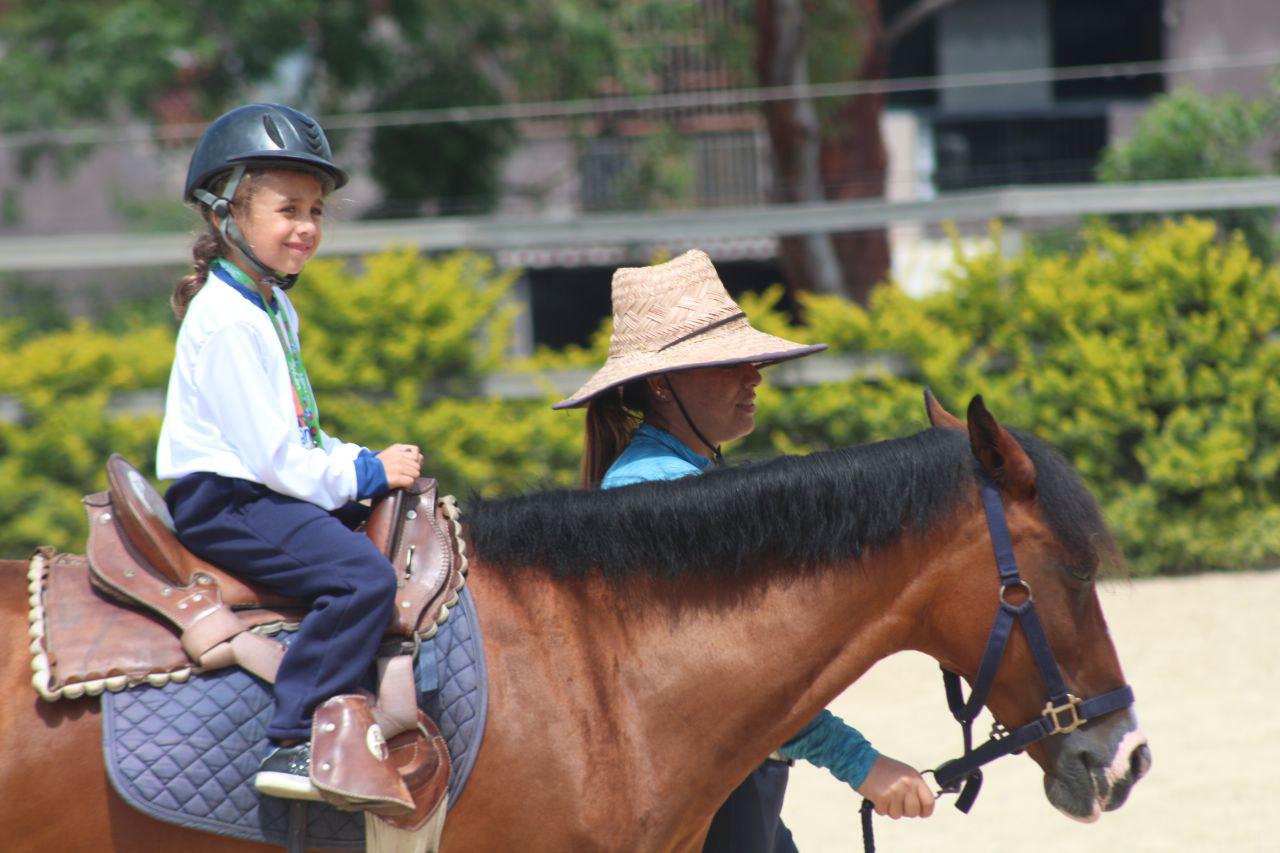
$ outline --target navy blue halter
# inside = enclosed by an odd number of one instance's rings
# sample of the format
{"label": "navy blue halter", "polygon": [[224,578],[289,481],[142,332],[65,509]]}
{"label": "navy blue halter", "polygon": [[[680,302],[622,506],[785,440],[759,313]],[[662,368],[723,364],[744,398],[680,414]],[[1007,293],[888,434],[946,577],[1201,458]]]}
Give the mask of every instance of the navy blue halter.
{"label": "navy blue halter", "polygon": [[[1037,741],[1054,735],[1070,733],[1094,718],[1133,705],[1134,693],[1128,685],[1086,700],[1073,696],[1066,686],[1034,607],[1034,598],[1029,584],[1020,577],[999,491],[987,474],[979,473],[979,486],[1000,578],[999,608],[968,701],[963,698],[960,675],[943,668],[943,679],[949,708],[963,730],[964,754],[931,771],[941,793],[958,793],[956,808],[967,814],[983,784],[981,766],[1006,755],[1016,754]],[[987,700],[1016,619],[1020,622],[1036,663],[1046,683],[1049,699],[1039,717],[1009,732],[997,722],[989,739],[976,749],[972,747],[972,725]],[[872,823],[873,802],[864,799],[860,812],[865,853],[875,853]],[[1020,592],[1021,603],[1010,602],[1010,592]]]}
{"label": "navy blue halter", "polygon": [[[1000,579],[999,607],[968,701],[963,698],[959,675],[943,669],[944,686],[950,710],[963,729],[964,755],[940,765],[932,774],[943,793],[960,793],[955,806],[967,814],[982,784],[981,766],[997,758],[1022,751],[1031,744],[1048,737],[1073,731],[1091,719],[1133,705],[1135,695],[1128,685],[1085,700],[1071,694],[1065,684],[1035,609],[1031,587],[1020,577],[998,488],[985,473],[980,475],[979,485]],[[972,724],[984,707],[1013,628],[1015,618],[1019,622],[1047,688],[1048,700],[1039,717],[1009,732],[997,723],[990,738],[976,749],[972,747]],[[1019,593],[1020,603],[1010,602],[1010,593]]]}

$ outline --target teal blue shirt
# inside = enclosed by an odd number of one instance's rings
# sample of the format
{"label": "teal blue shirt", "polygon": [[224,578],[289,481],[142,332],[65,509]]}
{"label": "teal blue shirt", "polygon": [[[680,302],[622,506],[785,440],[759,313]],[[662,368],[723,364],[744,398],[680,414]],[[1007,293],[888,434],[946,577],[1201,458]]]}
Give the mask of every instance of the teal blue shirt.
{"label": "teal blue shirt", "polygon": [[696,453],[671,433],[643,422],[636,430],[629,444],[609,468],[601,484],[601,488],[609,488],[656,480],[672,480],[700,473],[711,464],[711,460]]}
{"label": "teal blue shirt", "polygon": [[[864,781],[878,753],[862,735],[825,708],[795,736],[784,744],[780,751],[790,759],[803,759],[830,770],[834,776],[855,788]],[[701,473],[711,464],[711,460],[696,453],[671,433],[643,422],[637,429],[627,447],[607,471],[600,488],[609,488],[656,480],[672,480]]]}

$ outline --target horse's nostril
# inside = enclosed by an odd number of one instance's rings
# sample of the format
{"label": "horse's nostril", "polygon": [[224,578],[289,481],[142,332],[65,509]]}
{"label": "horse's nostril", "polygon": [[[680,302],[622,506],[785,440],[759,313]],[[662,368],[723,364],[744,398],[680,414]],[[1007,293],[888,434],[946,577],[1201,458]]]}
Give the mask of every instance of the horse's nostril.
{"label": "horse's nostril", "polygon": [[1135,781],[1143,777],[1150,769],[1152,761],[1150,749],[1145,743],[1137,747],[1131,754],[1129,764],[1132,777]]}

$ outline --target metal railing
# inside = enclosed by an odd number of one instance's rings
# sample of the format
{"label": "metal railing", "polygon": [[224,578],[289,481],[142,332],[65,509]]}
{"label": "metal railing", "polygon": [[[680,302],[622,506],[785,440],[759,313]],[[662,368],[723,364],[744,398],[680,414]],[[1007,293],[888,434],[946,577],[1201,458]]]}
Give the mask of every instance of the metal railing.
{"label": "metal railing", "polygon": [[[1280,207],[1280,176],[1255,178],[1016,187],[945,194],[929,200],[907,201],[866,200],[721,208],[710,210],[612,213],[556,218],[494,216],[341,223],[327,234],[321,255],[344,256],[367,254],[400,245],[430,251],[466,248],[486,251],[527,248],[624,246],[770,237],[877,229],[894,225],[1003,220],[1016,229],[1021,220],[1109,213],[1138,213]],[[190,262],[190,233],[156,235],[115,234],[0,237],[0,272],[70,270],[180,265]]]}
{"label": "metal railing", "polygon": [[[906,376],[912,368],[904,358],[890,354],[860,355],[836,355],[823,353],[811,358],[779,364],[769,369],[769,383],[779,387],[793,387],[835,382],[865,381],[890,376]],[[541,372],[499,371],[482,375],[464,395],[455,388],[427,387],[421,399],[424,404],[445,397],[497,398],[511,400],[531,400],[566,397],[581,386],[594,372],[595,368],[550,370]],[[156,389],[114,394],[107,405],[107,413],[114,417],[149,415],[160,416],[164,410],[164,393]],[[20,423],[25,416],[21,402],[10,396],[0,396],[0,423]]]}

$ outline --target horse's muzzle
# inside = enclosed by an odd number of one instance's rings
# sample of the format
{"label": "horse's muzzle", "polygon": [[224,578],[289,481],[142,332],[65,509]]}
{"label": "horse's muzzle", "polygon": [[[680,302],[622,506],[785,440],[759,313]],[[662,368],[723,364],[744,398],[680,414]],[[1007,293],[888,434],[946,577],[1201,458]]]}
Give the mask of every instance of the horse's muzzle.
{"label": "horse's muzzle", "polygon": [[1123,805],[1133,785],[1149,771],[1152,761],[1147,739],[1130,713],[1117,716],[1114,725],[1087,726],[1064,737],[1056,749],[1051,772],[1047,773],[1044,781],[1047,798],[1053,805],[1069,817],[1082,822],[1095,822],[1104,811],[1112,811]]}

